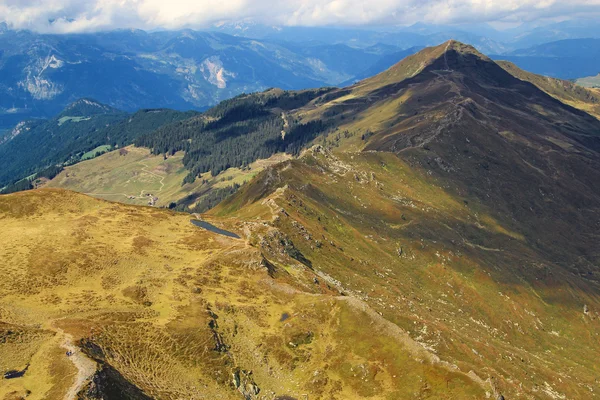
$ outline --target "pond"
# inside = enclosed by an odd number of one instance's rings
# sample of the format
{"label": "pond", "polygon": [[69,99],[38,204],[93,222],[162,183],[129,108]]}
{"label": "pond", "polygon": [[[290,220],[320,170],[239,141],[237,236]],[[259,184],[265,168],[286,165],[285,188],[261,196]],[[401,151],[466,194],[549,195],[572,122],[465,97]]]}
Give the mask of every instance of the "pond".
{"label": "pond", "polygon": [[10,379],[19,378],[25,375],[29,367],[29,365],[26,366],[25,369],[18,371],[20,370],[12,370],[8,371],[3,375],[4,379]]}
{"label": "pond", "polygon": [[191,220],[191,223],[199,227],[210,231],[221,235],[233,238],[240,239],[240,236],[232,232],[227,231],[219,228],[205,221],[197,220]]}

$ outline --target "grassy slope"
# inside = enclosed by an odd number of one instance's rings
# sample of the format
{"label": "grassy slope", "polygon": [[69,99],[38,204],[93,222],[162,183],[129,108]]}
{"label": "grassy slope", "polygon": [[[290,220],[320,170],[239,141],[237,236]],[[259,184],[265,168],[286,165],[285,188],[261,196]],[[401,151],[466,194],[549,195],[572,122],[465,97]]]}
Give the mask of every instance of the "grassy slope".
{"label": "grassy slope", "polygon": [[107,152],[111,150],[111,146],[109,145],[101,145],[84,154],[81,156],[81,160],[84,161],[91,159],[95,157],[97,153],[103,153]]}
{"label": "grassy slope", "polygon": [[592,88],[600,88],[600,75],[596,76],[588,77],[578,79],[577,78],[576,83],[585,87]]}
{"label": "grassy slope", "polygon": [[[192,199],[187,202],[191,205],[214,188],[223,188],[235,184],[241,184],[252,179],[256,174],[268,166],[282,161],[290,157],[282,154],[277,154],[267,160],[259,160],[251,164],[249,170],[241,170],[237,168],[231,168],[214,177],[207,173],[191,184],[181,185],[188,172],[182,164],[183,153],[178,153],[165,159],[161,156],[151,155],[148,149],[130,146],[125,148],[126,154],[119,150],[108,153],[94,159],[82,162],[69,167],[48,183],[46,187],[62,188],[88,194],[96,197],[128,204],[147,205],[149,200],[148,194],[158,197],[157,206],[167,206],[172,202],[176,202],[192,195]],[[209,181],[203,184],[203,180]]]}
{"label": "grassy slope", "polygon": [[[463,372],[473,371],[483,380],[489,380],[488,391],[495,389],[509,398],[549,398],[546,393],[554,391],[569,398],[592,398],[599,389],[594,377],[600,372],[596,361],[600,345],[596,332],[600,327],[600,299],[593,286],[557,269],[551,282],[547,280],[547,270],[535,266],[549,263],[532,249],[524,236],[493,216],[485,206],[470,199],[468,205],[425,173],[416,171],[391,153],[334,154],[317,152],[267,174],[212,211],[216,215],[237,215],[244,219],[260,215],[288,237],[327,283],[336,284],[340,291],[363,300],[443,360],[457,366]],[[519,266],[524,264],[534,269],[524,274]],[[584,303],[593,312],[583,314]],[[256,243],[266,239],[258,233]]]}
{"label": "grassy slope", "polygon": [[[3,370],[29,367],[25,377],[1,382],[0,397],[11,399],[26,395],[32,399],[61,399],[75,381],[75,370],[60,345],[72,337],[72,343],[81,343],[88,355],[119,371],[122,377],[154,398],[240,398],[232,384],[232,374],[239,370],[242,386],[259,385],[261,395],[343,399],[354,398],[389,399],[422,397],[437,398],[483,398],[482,388],[470,378],[437,362],[433,356],[358,300],[340,296],[325,283],[313,284],[313,271],[281,253],[266,265],[260,251],[242,240],[227,239],[191,226],[188,215],[111,203],[62,190],[46,189],[0,196],[0,211],[5,239],[0,249],[3,280],[0,284],[0,363]],[[226,218],[216,223],[238,230]],[[217,351],[215,346],[222,341],[226,346]]]}
{"label": "grassy slope", "polygon": [[[109,361],[131,382],[160,398],[189,398],[199,378],[209,399],[226,390],[233,368],[250,370],[263,395],[342,399],[361,398],[485,398],[484,390],[510,398],[595,398],[599,392],[597,356],[600,352],[600,302],[597,265],[598,196],[594,131],[598,120],[568,108],[474,54],[470,47],[453,42],[429,49],[378,77],[329,94],[292,113],[304,121],[323,117],[340,127],[321,142],[327,147],[307,151],[302,158],[268,168],[237,194],[205,217],[245,236],[246,243],[189,232],[183,217],[150,209],[113,205],[72,194],[42,191],[3,197],[9,243],[4,253],[9,279],[19,272],[34,279],[79,271],[77,262],[55,263],[52,251],[99,254],[82,264],[90,264],[94,275],[132,273],[104,291],[111,301],[95,303],[95,292],[71,309],[77,297],[66,295],[51,280],[44,294],[22,292],[23,308],[13,312],[2,302],[2,320],[26,332],[32,344],[20,347],[19,367],[30,358],[39,366],[34,375],[49,388],[61,387],[47,371],[44,351],[57,350],[53,330],[28,326],[16,316],[36,315],[42,327],[62,315],[49,300],[55,291],[62,300],[60,310],[71,317],[59,326],[76,337],[90,337],[89,326],[96,326],[93,337],[102,349],[113,349]],[[230,348],[228,353],[203,352],[189,343],[208,343],[207,320],[202,311],[209,305],[218,316],[218,330]],[[34,245],[46,251],[43,265],[28,253],[17,250]],[[116,271],[103,256],[132,261]],[[143,253],[127,246],[138,236]],[[150,358],[170,368],[151,369]],[[193,360],[210,360],[208,371]],[[80,215],[95,212],[98,220],[83,219]],[[70,206],[84,200],[91,210]],[[11,291],[0,296],[14,306]],[[34,217],[19,218],[21,206]],[[29,211],[32,202],[49,208]],[[5,354],[17,354],[17,347],[5,347]],[[86,281],[75,275],[73,288]],[[60,260],[75,259],[67,253],[57,255]],[[205,263],[200,251],[212,252]],[[114,245],[116,254],[101,251]]]}
{"label": "grassy slope", "polygon": [[182,187],[181,183],[187,173],[183,167],[182,161],[183,155],[179,153],[165,160],[162,156],[153,156],[148,149],[130,146],[125,149],[126,153],[116,150],[91,160],[85,161],[68,167],[50,182],[46,186],[68,189],[90,194],[97,197],[130,204],[147,205],[149,199],[147,195],[151,194],[159,198],[157,205],[167,205],[171,202],[184,197],[188,193],[199,189],[200,182]]}

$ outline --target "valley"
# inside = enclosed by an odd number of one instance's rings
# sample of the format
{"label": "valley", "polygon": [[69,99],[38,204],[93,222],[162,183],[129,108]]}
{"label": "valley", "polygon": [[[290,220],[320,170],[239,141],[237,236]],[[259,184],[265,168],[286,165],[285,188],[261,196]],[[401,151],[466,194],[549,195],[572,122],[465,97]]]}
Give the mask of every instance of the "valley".
{"label": "valley", "polygon": [[67,189],[107,200],[136,205],[150,205],[160,207],[167,207],[172,203],[184,203],[193,208],[196,203],[205,195],[213,191],[243,184],[249,181],[258,173],[269,166],[289,159],[289,155],[277,154],[267,159],[254,161],[245,169],[231,168],[213,178],[208,172],[192,183],[182,184],[188,173],[182,162],[184,155],[180,152],[166,158],[161,155],[152,155],[148,149],[130,146],[101,155],[91,160],[84,161],[67,167],[54,178],[41,185],[42,187]]}

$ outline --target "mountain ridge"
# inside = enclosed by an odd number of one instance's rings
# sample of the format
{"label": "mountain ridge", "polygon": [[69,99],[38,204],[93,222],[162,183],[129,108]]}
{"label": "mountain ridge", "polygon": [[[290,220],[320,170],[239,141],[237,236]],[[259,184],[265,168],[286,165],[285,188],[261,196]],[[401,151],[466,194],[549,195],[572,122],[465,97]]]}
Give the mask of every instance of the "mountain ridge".
{"label": "mountain ridge", "polygon": [[[600,252],[597,247],[600,218],[600,120],[582,110],[565,104],[532,82],[520,79],[469,46],[453,41],[420,52],[379,75],[349,87],[295,94],[276,90],[235,98],[202,115],[176,124],[187,129],[153,137],[155,155],[167,155],[187,143],[196,151],[191,176],[198,180],[207,169],[200,150],[225,154],[224,138],[253,139],[233,149],[232,160],[257,142],[255,136],[242,137],[267,119],[273,124],[267,143],[292,146],[299,156],[267,167],[208,213],[194,215],[209,229],[192,226],[189,214],[111,203],[63,190],[37,190],[0,197],[0,214],[8,243],[0,252],[7,278],[0,283],[0,319],[9,325],[2,331],[23,332],[22,349],[0,343],[0,361],[18,372],[33,358],[30,379],[9,382],[14,393],[51,393],[61,399],[70,386],[53,375],[52,367],[72,371],[57,343],[62,337],[56,327],[73,336],[83,353],[100,368],[79,395],[84,398],[96,398],[108,368],[120,383],[151,398],[192,398],[200,394],[228,399],[293,398],[369,399],[402,398],[598,398],[600,307]],[[236,234],[240,239],[220,235],[207,224]],[[294,135],[289,127],[315,127]]]}

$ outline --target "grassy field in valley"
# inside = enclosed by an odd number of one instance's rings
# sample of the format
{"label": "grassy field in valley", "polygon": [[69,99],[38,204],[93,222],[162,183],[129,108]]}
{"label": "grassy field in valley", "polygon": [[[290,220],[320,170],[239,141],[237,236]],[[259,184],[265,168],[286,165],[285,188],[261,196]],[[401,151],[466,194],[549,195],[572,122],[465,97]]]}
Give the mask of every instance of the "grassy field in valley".
{"label": "grassy field in valley", "polygon": [[214,188],[221,188],[248,181],[264,168],[290,158],[283,154],[277,154],[267,160],[258,160],[245,169],[231,168],[214,177],[209,173],[204,174],[193,183],[181,185],[188,172],[183,165],[183,153],[178,153],[165,159],[163,156],[152,155],[148,149],[129,146],[68,167],[51,181],[45,187],[62,188],[88,194],[95,197],[128,204],[147,205],[154,198],[159,199],[152,203],[157,206],[167,206],[172,202],[176,202],[190,195],[196,194],[191,204]]}

